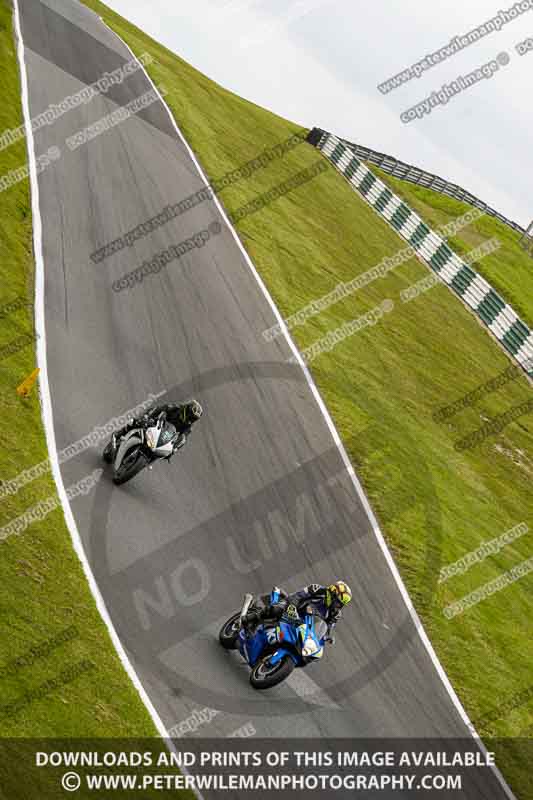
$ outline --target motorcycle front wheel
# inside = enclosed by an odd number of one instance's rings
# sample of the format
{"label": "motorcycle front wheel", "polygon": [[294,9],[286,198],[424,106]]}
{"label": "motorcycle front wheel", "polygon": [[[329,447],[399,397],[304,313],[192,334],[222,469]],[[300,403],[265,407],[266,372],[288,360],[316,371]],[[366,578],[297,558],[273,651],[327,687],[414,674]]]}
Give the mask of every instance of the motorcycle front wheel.
{"label": "motorcycle front wheel", "polygon": [[240,628],[240,611],[231,617],[222,627],[219,634],[219,643],[226,649],[236,649]]}
{"label": "motorcycle front wheel", "polygon": [[269,657],[264,658],[255,665],[250,675],[250,683],[256,689],[263,690],[277,685],[286,679],[292,672],[296,665],[292,658],[286,654],[281,660],[274,665],[270,664]]}
{"label": "motorcycle front wheel", "polygon": [[118,470],[114,473],[113,482],[117,485],[121,485],[128,481],[132,478],[148,465],[149,459],[139,450],[136,454],[134,453],[125,457],[125,458]]}

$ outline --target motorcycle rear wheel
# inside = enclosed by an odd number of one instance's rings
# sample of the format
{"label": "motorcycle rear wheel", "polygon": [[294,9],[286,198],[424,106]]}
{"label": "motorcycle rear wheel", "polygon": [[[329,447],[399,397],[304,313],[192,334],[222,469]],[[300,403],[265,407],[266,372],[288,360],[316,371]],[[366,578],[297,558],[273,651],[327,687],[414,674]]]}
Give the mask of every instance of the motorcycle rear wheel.
{"label": "motorcycle rear wheel", "polygon": [[264,658],[255,665],[250,675],[250,683],[256,689],[263,690],[277,685],[288,678],[296,666],[294,661],[289,655],[285,655],[278,663],[273,666],[269,665],[269,657]]}
{"label": "motorcycle rear wheel", "polygon": [[222,627],[219,633],[219,643],[227,650],[236,649],[240,628],[240,611],[231,617]]}

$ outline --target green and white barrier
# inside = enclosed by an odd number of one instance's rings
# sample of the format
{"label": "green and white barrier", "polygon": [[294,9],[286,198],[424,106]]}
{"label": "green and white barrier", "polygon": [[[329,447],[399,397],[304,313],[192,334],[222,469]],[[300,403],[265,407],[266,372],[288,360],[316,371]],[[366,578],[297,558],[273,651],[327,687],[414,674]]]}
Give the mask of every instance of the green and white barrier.
{"label": "green and white barrier", "polygon": [[417,214],[396,195],[363,164],[346,144],[335,136],[324,132],[320,138],[312,142],[335,166],[349,182],[366,200],[413,248],[422,259],[476,314],[504,347],[528,374],[533,376],[533,333],[510,306],[499,295],[483,277],[451,250],[446,241],[428,227]]}

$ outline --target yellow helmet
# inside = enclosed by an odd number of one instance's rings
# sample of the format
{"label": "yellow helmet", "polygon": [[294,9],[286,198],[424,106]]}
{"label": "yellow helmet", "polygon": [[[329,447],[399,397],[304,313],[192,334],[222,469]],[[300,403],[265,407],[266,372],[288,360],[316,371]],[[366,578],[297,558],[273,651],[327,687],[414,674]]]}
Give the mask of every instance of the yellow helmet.
{"label": "yellow helmet", "polygon": [[352,593],[350,587],[343,581],[338,581],[328,587],[327,605],[329,606],[333,600],[336,600],[339,605],[346,605],[352,600]]}

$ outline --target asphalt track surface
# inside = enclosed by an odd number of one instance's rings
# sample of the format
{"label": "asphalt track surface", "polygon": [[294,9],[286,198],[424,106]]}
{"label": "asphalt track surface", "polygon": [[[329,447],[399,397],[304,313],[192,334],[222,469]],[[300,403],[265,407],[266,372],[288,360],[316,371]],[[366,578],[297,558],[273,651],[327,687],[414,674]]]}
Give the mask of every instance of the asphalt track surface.
{"label": "asphalt track surface", "polygon": [[[201,178],[160,101],[71,153],[65,139],[151,89],[143,72],[137,72],[112,89],[34,133],[36,156],[57,145],[62,156],[39,175],[45,278],[46,349],[56,442],[59,450],[156,392],[166,401],[198,396],[207,412],[180,455],[169,464],[160,463],[124,487],[114,487],[105,472],[94,491],[71,504],[87,556],[116,629],[142,684],[168,729],[207,706],[220,712],[194,735],[224,737],[251,721],[259,737],[468,737],[468,732],[419,636],[319,407],[283,336],[268,344],[260,334],[276,321],[269,304],[215,203],[210,199],[98,265],[88,257],[94,250],[204,186]],[[337,632],[337,642],[321,663],[295,673],[288,684],[266,693],[255,692],[248,683],[248,671],[236,655],[223,652],[215,638],[219,624],[240,606],[245,591],[265,591],[276,583],[292,590],[310,582],[328,582],[337,577],[347,580],[355,596]],[[130,60],[132,55],[96,15],[72,0],[19,0],[32,117]],[[114,292],[111,283],[163,249],[217,223],[221,232],[199,247],[130,290]],[[101,466],[100,449],[92,448],[61,466],[65,487]],[[493,799],[506,796],[495,775],[486,769],[472,797]],[[353,432],[368,450],[372,414],[382,413],[377,399],[353,398],[368,411],[369,429]],[[438,504],[423,510],[430,525],[438,521]]]}

